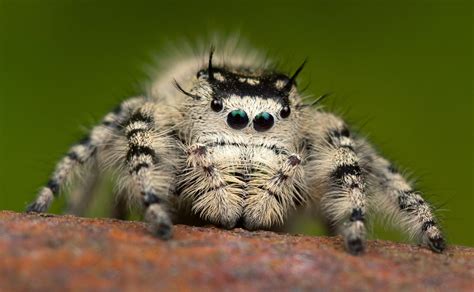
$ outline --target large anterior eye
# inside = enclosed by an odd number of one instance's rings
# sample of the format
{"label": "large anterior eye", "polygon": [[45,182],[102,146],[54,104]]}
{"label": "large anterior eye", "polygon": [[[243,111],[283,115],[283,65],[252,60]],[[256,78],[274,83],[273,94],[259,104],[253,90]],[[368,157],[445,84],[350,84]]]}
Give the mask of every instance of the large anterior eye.
{"label": "large anterior eye", "polygon": [[232,111],[228,114],[227,121],[228,124],[231,128],[239,130],[244,128],[248,125],[249,121],[248,117],[245,111],[241,110],[242,109],[238,109]]}
{"label": "large anterior eye", "polygon": [[263,112],[256,115],[253,121],[253,123],[255,130],[261,132],[269,130],[273,125],[274,123],[274,119],[272,115],[267,112]]}

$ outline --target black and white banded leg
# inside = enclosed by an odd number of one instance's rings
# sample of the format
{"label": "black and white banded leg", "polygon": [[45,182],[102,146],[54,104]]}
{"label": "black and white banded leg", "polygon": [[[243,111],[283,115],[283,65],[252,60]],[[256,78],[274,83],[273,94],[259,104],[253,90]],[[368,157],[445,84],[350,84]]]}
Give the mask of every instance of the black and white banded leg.
{"label": "black and white banded leg", "polygon": [[365,247],[366,232],[365,221],[367,196],[366,191],[366,184],[364,174],[360,164],[360,159],[354,149],[354,142],[350,135],[349,131],[344,125],[340,124],[333,128],[327,129],[327,137],[320,147],[320,156],[317,160],[320,165],[321,169],[327,169],[321,175],[320,181],[325,181],[328,189],[321,199],[321,203],[326,213],[327,218],[335,227],[335,228],[343,237],[345,245],[348,251],[353,254],[359,254],[363,252]]}
{"label": "black and white banded leg", "polygon": [[436,219],[429,204],[424,200],[419,192],[414,190],[410,183],[385,159],[373,154],[373,159],[374,173],[376,180],[376,184],[378,187],[377,197],[381,203],[380,206],[385,207],[382,211],[396,217],[400,223],[402,230],[408,231],[410,235],[429,247],[436,252],[442,252],[446,246],[442,233],[440,230]]}
{"label": "black and white banded leg", "polygon": [[152,233],[163,239],[169,239],[172,235],[172,222],[168,212],[169,186],[172,180],[168,171],[164,171],[165,166],[163,153],[159,153],[159,149],[165,149],[168,142],[164,136],[159,133],[154,120],[154,106],[151,104],[145,104],[133,113],[130,117],[123,125],[123,132],[128,143],[128,147],[125,159],[126,170],[130,179],[134,189],[138,191],[145,209],[144,218],[150,225]]}
{"label": "black and white banded leg", "polygon": [[57,196],[67,183],[74,175],[78,171],[84,168],[84,166],[96,158],[96,154],[100,148],[110,142],[114,135],[114,131],[120,122],[122,118],[126,116],[128,112],[138,104],[142,102],[143,98],[139,97],[128,100],[123,103],[114,111],[106,115],[102,122],[91,130],[90,134],[76,144],[72,146],[67,154],[60,160],[46,185],[39,192],[35,201],[28,205],[26,212],[43,212],[47,211],[55,197]]}

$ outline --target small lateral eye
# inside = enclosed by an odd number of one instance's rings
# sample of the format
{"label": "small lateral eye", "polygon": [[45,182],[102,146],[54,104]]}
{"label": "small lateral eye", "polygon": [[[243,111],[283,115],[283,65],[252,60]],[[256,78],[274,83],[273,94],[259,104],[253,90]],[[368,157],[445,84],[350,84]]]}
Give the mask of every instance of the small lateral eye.
{"label": "small lateral eye", "polygon": [[290,114],[291,112],[290,107],[287,105],[285,105],[280,112],[280,116],[283,118],[287,118]]}
{"label": "small lateral eye", "polygon": [[253,121],[253,123],[255,130],[259,132],[263,132],[268,130],[272,127],[274,123],[274,119],[272,115],[267,112],[263,112],[256,115]]}
{"label": "small lateral eye", "polygon": [[216,112],[218,112],[222,111],[223,108],[223,104],[221,99],[213,99],[211,102],[211,109]]}

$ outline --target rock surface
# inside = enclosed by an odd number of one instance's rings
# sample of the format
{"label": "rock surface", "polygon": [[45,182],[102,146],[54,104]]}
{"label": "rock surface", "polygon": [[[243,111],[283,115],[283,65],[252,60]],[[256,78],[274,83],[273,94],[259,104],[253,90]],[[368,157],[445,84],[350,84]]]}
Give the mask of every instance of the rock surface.
{"label": "rock surface", "polygon": [[0,213],[0,291],[67,291],[90,290],[98,291],[203,290],[240,290],[244,291],[267,290],[319,290],[354,291],[376,290],[395,291],[406,290],[474,291],[474,248],[450,246],[444,254],[435,254],[422,247],[376,240],[368,242],[368,252],[362,256],[352,256],[343,251],[340,237],[316,237],[280,234],[269,232],[251,232],[239,229],[229,231],[208,227],[175,226],[174,239],[164,242],[151,236],[147,231],[145,223],[103,219],[92,219],[64,216],[24,214],[4,211]]}

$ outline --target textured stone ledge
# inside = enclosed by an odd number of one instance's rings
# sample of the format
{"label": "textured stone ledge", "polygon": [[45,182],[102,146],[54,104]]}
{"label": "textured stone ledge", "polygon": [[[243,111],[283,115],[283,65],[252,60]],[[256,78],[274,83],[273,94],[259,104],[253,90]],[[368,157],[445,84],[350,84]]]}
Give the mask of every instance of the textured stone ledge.
{"label": "textured stone ledge", "polygon": [[444,254],[435,254],[422,247],[376,240],[368,242],[368,250],[365,255],[357,257],[348,254],[341,248],[341,239],[337,237],[318,237],[287,235],[270,232],[250,232],[239,229],[229,231],[208,227],[175,226],[174,240],[163,242],[149,235],[145,223],[102,219],[89,219],[70,216],[32,215],[4,211],[0,213],[0,291],[56,291],[60,290],[129,291],[212,289],[241,290],[245,291],[264,290],[374,290],[396,291],[405,290],[474,291],[474,248],[450,246]]}

